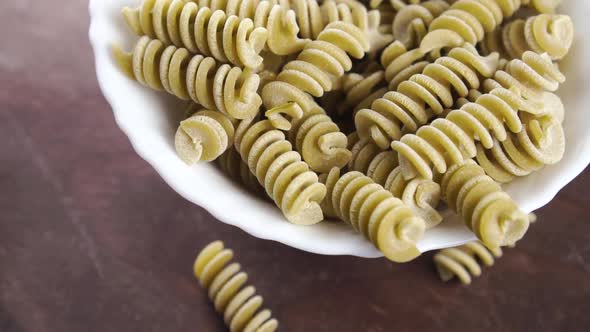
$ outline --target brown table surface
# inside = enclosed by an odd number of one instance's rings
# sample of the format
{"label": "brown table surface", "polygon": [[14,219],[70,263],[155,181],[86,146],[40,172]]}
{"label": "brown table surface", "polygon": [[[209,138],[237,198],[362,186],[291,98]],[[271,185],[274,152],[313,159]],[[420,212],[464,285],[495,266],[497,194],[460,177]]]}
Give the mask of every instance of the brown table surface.
{"label": "brown table surface", "polygon": [[221,239],[235,249],[242,264],[286,331],[484,331],[590,331],[590,189],[590,173],[586,172],[563,190],[553,202],[538,212],[540,220],[516,249],[507,249],[503,258],[470,286],[438,282],[429,253],[409,265],[395,265],[385,260],[319,256],[297,250],[278,243],[256,239],[238,229],[216,221],[207,212],[179,197],[132,149],[126,137],[116,125],[109,107],[98,89],[87,34],[88,18],[86,1],[1,1],[0,11],[0,331],[224,331],[223,323],[211,306],[205,292],[195,283],[190,268],[198,250],[212,240]]}

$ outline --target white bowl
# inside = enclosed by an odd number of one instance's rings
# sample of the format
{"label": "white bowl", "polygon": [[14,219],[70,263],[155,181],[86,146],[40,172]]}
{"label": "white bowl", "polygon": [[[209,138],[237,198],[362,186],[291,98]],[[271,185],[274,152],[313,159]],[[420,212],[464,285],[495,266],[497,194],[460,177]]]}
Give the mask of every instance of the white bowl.
{"label": "white bowl", "polygon": [[[111,44],[117,43],[130,49],[136,39],[124,24],[120,12],[123,5],[137,5],[140,1],[124,0],[90,0],[91,23],[89,35],[94,51],[98,81],[105,97],[112,107],[117,123],[129,138],[137,153],[153,166],[168,184],[183,197],[207,210],[220,221],[236,226],[259,238],[274,240],[299,249],[319,254],[376,257],[382,256],[372,245],[343,223],[324,222],[313,226],[296,226],[285,221],[280,212],[274,205],[253,196],[235,185],[210,164],[202,164],[192,167],[185,165],[176,155],[173,144],[176,121],[182,113],[179,103],[169,96],[151,91],[128,79],[117,68],[110,52]],[[576,41],[567,62],[561,65],[569,81],[559,90],[566,108],[565,128],[567,143],[565,156],[559,164],[548,167],[527,177],[516,180],[505,188],[527,213],[536,210],[549,202],[562,188],[582,171],[590,161],[590,122],[586,107],[590,107],[590,93],[584,92],[585,84],[590,75],[590,42],[590,1],[566,1],[561,11],[571,15],[576,25]],[[440,226],[426,232],[425,236],[419,243],[420,250],[425,251],[458,245],[473,240],[474,236],[452,216]]]}

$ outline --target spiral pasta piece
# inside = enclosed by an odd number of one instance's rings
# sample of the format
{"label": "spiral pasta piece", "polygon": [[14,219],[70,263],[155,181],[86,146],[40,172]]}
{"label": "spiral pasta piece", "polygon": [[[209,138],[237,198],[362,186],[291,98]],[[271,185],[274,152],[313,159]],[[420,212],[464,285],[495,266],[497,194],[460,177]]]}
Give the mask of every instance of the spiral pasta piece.
{"label": "spiral pasta piece", "polygon": [[416,245],[417,241],[421,239],[425,230],[424,220],[415,215],[412,209],[396,198],[388,191],[368,177],[359,172],[353,171],[340,176],[339,168],[333,168],[328,175],[321,177],[326,180],[327,195],[323,205],[327,206],[327,210],[333,212],[341,219],[351,225],[354,229],[362,234],[370,241],[383,253],[385,257],[395,262],[406,262],[414,259],[421,254]]}
{"label": "spiral pasta piece", "polygon": [[332,90],[334,81],[351,68],[352,62],[348,54],[353,57],[362,58],[369,46],[361,30],[352,24],[341,22],[332,22],[320,34],[317,39],[308,44],[296,59],[286,64],[277,77],[276,81],[268,83],[262,90],[262,97],[267,110],[266,115],[277,128],[292,131],[291,138],[296,147],[313,170],[317,172],[325,172],[334,167],[343,167],[348,161],[351,153],[346,149],[347,143],[346,137],[320,106],[315,102],[311,96],[321,97],[325,92]]}
{"label": "spiral pasta piece", "polygon": [[258,67],[264,61],[259,54],[265,45],[268,35],[265,27],[254,27],[254,22],[250,18],[241,19],[234,15],[227,15],[221,10],[212,10],[206,7],[199,8],[196,3],[183,0],[144,0],[140,7],[133,9],[126,7],[122,10],[129,26],[139,35],[146,35],[152,38],[156,38],[168,45],[172,44],[178,47],[183,47],[194,53],[210,56],[221,62],[252,68]]}
{"label": "spiral pasta piece", "polygon": [[184,162],[190,165],[194,164],[200,161],[210,161],[214,160],[227,150],[232,143],[235,129],[234,124],[227,116],[219,112],[206,110],[201,110],[181,122],[175,135],[175,147],[178,155]]}
{"label": "spiral pasta piece", "polygon": [[531,100],[543,99],[545,92],[552,92],[556,91],[561,83],[565,82],[565,77],[560,71],[558,66],[552,62],[550,57],[546,54],[540,54],[530,51],[526,51],[520,59],[514,59],[506,63],[502,69],[497,71],[491,79],[485,79],[483,86],[483,91],[487,92],[499,87],[503,87],[507,89],[516,89],[521,93],[524,98]]}
{"label": "spiral pasta piece", "polygon": [[453,110],[444,118],[438,118],[428,125],[422,127],[414,134],[406,134],[398,141],[393,141],[390,146],[399,153],[400,162],[405,178],[411,178],[419,176],[429,179],[433,178],[433,168],[439,173],[445,173],[449,165],[461,164],[466,160],[476,156],[476,149],[475,142],[479,141],[485,149],[490,149],[494,144],[494,139],[501,141],[507,140],[508,132],[519,133],[523,126],[518,115],[519,111],[534,113],[538,111],[538,105],[527,102],[516,92],[502,88],[497,88],[489,93],[481,95],[476,102],[463,105],[460,109]]}
{"label": "spiral pasta piece", "polygon": [[324,220],[320,205],[326,193],[325,186],[319,182],[316,174],[309,170],[309,166],[301,160],[301,155],[292,149],[292,145],[286,140],[283,132],[275,129],[269,120],[254,122],[245,119],[237,128],[235,136],[235,145],[243,160],[247,163],[250,170],[257,178],[268,194],[290,222],[296,224],[311,225]]}
{"label": "spiral pasta piece", "polygon": [[540,116],[532,115],[526,115],[521,117],[523,121],[523,130],[518,133],[510,133],[505,141],[500,142],[495,141],[493,147],[487,151],[478,143],[476,159],[488,175],[498,182],[503,183],[509,182],[515,177],[525,176],[547,165],[555,164],[562,159],[565,149],[565,137],[561,122],[563,118],[563,106],[558,96],[548,93],[549,97],[544,99],[550,101],[545,103],[545,108],[550,108],[551,112]]}
{"label": "spiral pasta piece", "polygon": [[296,151],[300,152],[304,160],[313,171],[320,173],[328,172],[333,167],[342,168],[348,163],[351,157],[351,153],[347,148],[348,141],[346,136],[341,132],[339,128],[325,112],[316,111],[318,112],[306,112],[301,118],[294,120],[291,129],[288,133],[289,140],[295,147]]}
{"label": "spiral pasta piece", "polygon": [[220,170],[232,179],[243,185],[247,189],[258,194],[264,192],[255,175],[251,173],[247,165],[232,145],[216,160]]}
{"label": "spiral pasta piece", "polygon": [[361,172],[369,177],[378,184],[381,185],[399,199],[414,210],[416,214],[424,220],[427,229],[431,228],[439,224],[443,218],[436,209],[439,205],[441,193],[439,184],[431,180],[416,178],[408,181],[404,179],[398,161],[397,154],[391,150],[387,151],[383,151],[375,144],[367,140],[359,140],[351,148],[352,154],[352,158],[349,164],[349,170]]}
{"label": "spiral pasta piece", "polygon": [[271,311],[267,309],[262,309],[263,299],[260,295],[256,295],[255,287],[246,285],[248,277],[246,273],[242,271],[239,263],[231,262],[234,256],[233,250],[225,249],[222,241],[215,241],[206,246],[198,255],[193,266],[194,274],[202,286],[208,290],[209,296],[217,311],[223,314],[224,320],[231,332],[245,332],[249,331],[266,332],[276,331],[278,327],[278,321],[272,317]]}
{"label": "spiral pasta piece", "polygon": [[430,62],[425,59],[425,54],[418,49],[408,50],[401,41],[395,41],[385,48],[381,56],[381,63],[385,71],[385,79],[389,84],[389,90],[396,90],[400,83],[407,80],[413,75],[421,73]]}
{"label": "spiral pasta piece", "polygon": [[344,98],[344,102],[340,101],[337,111],[339,115],[345,114],[358,111],[360,109],[370,107],[373,101],[383,96],[388,91],[386,86],[385,73],[383,70],[378,70],[373,72],[364,74],[359,74],[355,73],[347,74],[342,78],[342,89],[345,95]]}
{"label": "spiral pasta piece", "polygon": [[355,123],[359,136],[363,139],[371,139],[383,149],[387,148],[393,140],[399,139],[403,132],[414,132],[429,121],[432,115],[440,115],[447,109],[453,106],[454,100],[453,92],[459,96],[466,96],[470,89],[478,89],[481,82],[481,77],[491,77],[495,73],[498,62],[497,55],[485,57],[479,56],[473,47],[466,48],[456,48],[451,51],[448,56],[437,59],[434,63],[426,65],[422,73],[414,75],[399,84],[396,91],[391,91],[373,102],[370,109],[363,109],[358,111],[355,117]]}
{"label": "spiral pasta piece", "polygon": [[161,41],[144,36],[140,38],[132,52],[128,54],[118,47],[113,47],[113,54],[123,72],[143,85],[156,90],[163,90],[183,100],[191,100],[210,110],[217,110],[235,119],[242,119],[251,118],[257,114],[262,103],[257,91],[260,80],[259,76],[249,70],[243,70],[237,67],[232,67],[228,64],[218,65],[214,58],[198,55],[192,56],[187,49],[170,46],[166,47]]}
{"label": "spiral pasta piece", "polygon": [[466,225],[487,247],[494,248],[514,244],[524,236],[529,226],[529,216],[520,210],[517,205],[508,194],[503,191],[498,183],[485,174],[484,170],[472,160],[468,160],[466,163],[452,166],[442,177],[441,184],[442,196],[450,208],[462,216]]}
{"label": "spiral pasta piece", "polygon": [[482,50],[487,53],[498,52],[504,57],[510,59],[521,58],[524,53],[529,50],[540,54],[546,53],[550,56],[552,60],[559,60],[567,55],[572,45],[574,36],[574,28],[572,20],[568,15],[542,14],[530,17],[526,20],[520,19],[513,21],[498,29],[493,33],[487,34],[481,44]]}
{"label": "spiral pasta piece", "polygon": [[406,48],[414,48],[418,46],[428,31],[428,28],[431,22],[449,8],[449,4],[442,0],[431,0],[417,4],[411,4],[400,9],[393,20],[392,26],[392,30],[395,40],[401,41]]}
{"label": "spiral pasta piece", "polygon": [[436,267],[441,280],[448,281],[455,277],[459,279],[461,283],[468,285],[472,282],[472,277],[477,277],[481,275],[482,271],[482,266],[493,266],[495,258],[500,258],[503,254],[501,248],[494,248],[490,249],[477,240],[458,247],[440,250],[433,258]]}
{"label": "spiral pasta piece", "polygon": [[485,33],[491,33],[501,24],[504,18],[512,16],[522,5],[522,0],[460,0],[453,3],[449,9],[433,20],[429,27],[429,31],[421,42],[420,49],[426,53],[432,51],[439,50],[446,47],[454,47],[462,45],[466,43],[474,45],[483,40]]}

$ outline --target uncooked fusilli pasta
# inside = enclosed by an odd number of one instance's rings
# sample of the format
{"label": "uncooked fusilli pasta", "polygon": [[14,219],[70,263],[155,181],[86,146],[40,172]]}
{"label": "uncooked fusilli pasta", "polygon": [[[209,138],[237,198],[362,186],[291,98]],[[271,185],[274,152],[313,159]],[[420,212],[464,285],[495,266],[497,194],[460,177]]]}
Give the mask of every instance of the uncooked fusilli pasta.
{"label": "uncooked fusilli pasta", "polygon": [[133,9],[126,7],[123,12],[129,26],[139,35],[146,35],[152,38],[156,38],[165,43],[185,48],[192,52],[214,57],[217,61],[253,68],[257,67],[262,63],[263,59],[259,54],[265,45],[268,35],[266,28],[262,27],[255,28],[252,20],[248,18],[241,19],[234,15],[227,15],[221,10],[212,10],[206,7],[199,8],[196,3],[182,0],[144,0],[139,8]]}
{"label": "uncooked fusilli pasta", "polygon": [[478,89],[481,82],[480,77],[491,77],[496,71],[498,60],[497,56],[480,57],[472,46],[467,48],[454,48],[447,57],[438,58],[435,62],[425,66],[421,74],[416,74],[398,85],[397,90],[388,92],[382,97],[373,102],[370,109],[359,110],[355,116],[355,123],[359,136],[363,139],[371,139],[383,149],[388,148],[392,140],[400,139],[403,132],[414,132],[421,126],[427,123],[433,115],[441,115],[444,110],[453,106],[454,102],[453,92],[459,96],[466,96],[470,89]]}
{"label": "uncooked fusilli pasta", "polygon": [[286,140],[283,132],[274,128],[270,121],[266,120],[255,122],[244,120],[237,128],[235,138],[235,145],[243,160],[247,163],[250,170],[257,178],[259,182],[291,223],[308,225],[317,223],[323,220],[323,215],[319,204],[323,200],[326,193],[325,186],[318,181],[318,176],[310,170],[308,165],[301,160],[301,155],[292,149],[291,143]]}
{"label": "uncooked fusilli pasta", "polygon": [[252,118],[257,113],[262,102],[257,92],[260,79],[258,75],[248,70],[243,70],[237,67],[232,67],[228,64],[218,65],[214,58],[198,55],[192,56],[187,49],[170,46],[166,47],[161,41],[144,36],[139,39],[132,53],[126,53],[118,47],[113,48],[114,56],[122,70],[130,77],[142,84],[156,90],[165,90],[179,98],[185,100],[191,99],[205,108],[211,110],[217,110],[236,119]]}
{"label": "uncooked fusilli pasta", "polygon": [[506,59],[520,58],[527,49],[541,54],[546,53],[554,60],[559,60],[566,56],[572,46],[574,34],[574,28],[573,23],[570,17],[566,15],[543,14],[527,18],[526,20],[521,19],[515,20],[498,29],[493,33],[487,34],[481,44],[482,49],[487,53],[494,52],[498,52]]}
{"label": "uncooked fusilli pasta", "polygon": [[490,249],[477,240],[458,247],[444,249],[439,251],[433,258],[440,277],[443,281],[448,281],[456,277],[464,284],[470,284],[472,280],[472,276],[477,277],[481,275],[482,271],[480,263],[488,267],[494,265],[494,259],[502,256],[502,252],[501,248],[496,248]]}
{"label": "uncooked fusilli pasta", "polygon": [[224,320],[231,332],[244,332],[248,331],[269,332],[277,331],[278,321],[272,317],[271,311],[267,309],[261,309],[264,300],[260,295],[256,295],[256,289],[252,286],[246,286],[248,275],[241,270],[240,263],[230,263],[234,256],[233,251],[225,248],[222,241],[214,241],[201,250],[195,261],[193,268],[194,274],[202,286],[207,289],[210,298],[218,312],[223,314]]}
{"label": "uncooked fusilli pasta", "polygon": [[428,28],[433,19],[442,14],[445,10],[449,8],[449,4],[442,0],[430,0],[417,4],[411,4],[400,9],[393,20],[392,29],[393,35],[396,40],[400,41],[408,48],[413,48],[418,46],[428,31]]}
{"label": "uncooked fusilli pasta", "polygon": [[175,148],[180,158],[186,163],[190,165],[200,161],[210,161],[214,160],[227,150],[233,142],[235,128],[232,120],[225,115],[219,112],[206,110],[201,110],[181,122],[175,136]]}
{"label": "uncooked fusilli pasta", "polygon": [[334,213],[341,219],[351,225],[354,229],[362,234],[369,240],[389,259],[396,262],[405,262],[413,259],[421,254],[416,245],[417,241],[422,238],[425,228],[424,220],[415,215],[412,209],[396,198],[388,191],[368,177],[359,172],[353,171],[340,176],[339,168],[333,168],[329,174],[322,176],[327,188],[327,195],[323,204],[329,213]]}
{"label": "uncooked fusilli pasta", "polygon": [[524,236],[529,226],[529,216],[520,210],[517,205],[506,192],[501,189],[500,185],[487,176],[482,168],[474,162],[470,160],[463,164],[450,167],[442,177],[441,184],[442,196],[450,208],[462,217],[467,227],[487,246],[493,248],[514,244]]}
{"label": "uncooked fusilli pasta", "polygon": [[[396,152],[390,151],[383,151],[376,145],[368,140],[359,140],[352,145],[352,158],[349,164],[349,170],[358,171],[365,174],[378,184],[382,186],[413,209],[425,222],[427,229],[436,226],[442,221],[442,217],[436,209],[440,200],[440,185],[431,180],[418,178],[406,181],[402,175],[399,165]],[[349,142],[353,140],[349,134]]]}

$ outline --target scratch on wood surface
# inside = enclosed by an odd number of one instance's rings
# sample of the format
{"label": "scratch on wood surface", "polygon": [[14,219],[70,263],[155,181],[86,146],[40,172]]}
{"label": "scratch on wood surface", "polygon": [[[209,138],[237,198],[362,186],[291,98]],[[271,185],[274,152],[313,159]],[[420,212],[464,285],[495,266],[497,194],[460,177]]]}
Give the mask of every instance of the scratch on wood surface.
{"label": "scratch on wood surface", "polygon": [[40,170],[43,177],[51,186],[56,193],[62,206],[67,219],[79,234],[87,249],[87,255],[91,261],[98,276],[102,279],[104,278],[103,269],[98,257],[96,244],[89,234],[85,226],[80,220],[80,216],[72,202],[72,198],[67,196],[63,187],[57,176],[53,171],[44,156],[35,148],[35,144],[31,137],[26,131],[20,122],[14,116],[10,111],[4,113],[18,134],[26,152],[30,155],[35,166]]}

